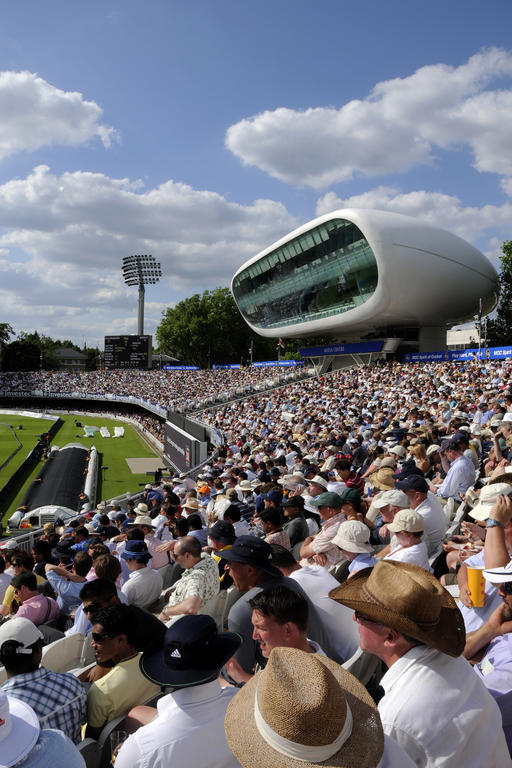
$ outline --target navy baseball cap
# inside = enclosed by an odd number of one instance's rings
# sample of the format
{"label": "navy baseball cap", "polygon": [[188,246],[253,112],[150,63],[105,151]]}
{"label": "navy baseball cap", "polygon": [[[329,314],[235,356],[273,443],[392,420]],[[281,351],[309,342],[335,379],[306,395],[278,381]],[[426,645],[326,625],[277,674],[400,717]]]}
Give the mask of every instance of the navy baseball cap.
{"label": "navy baseball cap", "polygon": [[233,562],[237,562],[243,564],[247,564],[264,571],[272,576],[282,577],[282,573],[272,562],[272,551],[270,545],[263,540],[251,535],[239,536],[231,548],[222,552],[223,559]]}
{"label": "navy baseball cap", "polygon": [[427,493],[429,487],[427,482],[424,477],[416,474],[406,476],[403,480],[395,482],[395,486],[397,489],[405,492],[409,490],[413,490],[417,491],[421,493]]}

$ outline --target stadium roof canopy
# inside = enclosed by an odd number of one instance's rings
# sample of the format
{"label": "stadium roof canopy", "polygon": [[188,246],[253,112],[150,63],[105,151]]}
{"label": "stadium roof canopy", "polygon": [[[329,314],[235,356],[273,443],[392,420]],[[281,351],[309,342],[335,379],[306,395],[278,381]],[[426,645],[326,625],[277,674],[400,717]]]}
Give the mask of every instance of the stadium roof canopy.
{"label": "stadium roof canopy", "polygon": [[401,336],[400,329],[423,328],[445,329],[470,319],[478,312],[479,300],[482,299],[484,315],[496,305],[498,291],[498,276],[490,261],[472,245],[449,232],[405,215],[369,209],[342,209],[317,218],[290,233],[249,260],[237,271],[232,280],[232,292],[243,317],[254,331],[266,337],[288,337],[330,334],[349,339],[376,334]]}

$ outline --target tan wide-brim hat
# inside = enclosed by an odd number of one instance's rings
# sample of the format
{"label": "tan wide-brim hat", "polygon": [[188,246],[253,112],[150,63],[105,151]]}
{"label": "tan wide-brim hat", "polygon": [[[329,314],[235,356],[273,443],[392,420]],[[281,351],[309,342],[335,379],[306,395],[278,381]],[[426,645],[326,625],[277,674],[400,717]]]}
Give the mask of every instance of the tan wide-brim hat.
{"label": "tan wide-brim hat", "polygon": [[454,657],[462,655],[466,639],[464,621],[454,599],[433,575],[419,566],[396,561],[385,560],[379,562],[372,568],[363,569],[353,574],[351,578],[329,593],[329,597],[340,603],[385,626],[390,627],[427,645]]}
{"label": "tan wide-brim hat", "polygon": [[[237,693],[228,706],[225,719],[225,731],[228,744],[242,768],[313,768],[319,765],[329,768],[376,768],[384,751],[384,735],[377,706],[362,684],[352,675],[327,657],[317,654],[309,654],[294,648],[279,647],[272,650],[266,668],[255,676]],[[335,746],[336,739],[352,717],[352,731],[341,746]],[[281,744],[284,754],[271,746],[272,731],[287,742]],[[326,749],[335,753],[320,762],[312,753]],[[291,755],[300,755],[300,759]]]}
{"label": "tan wide-brim hat", "polygon": [[376,472],[371,474],[368,478],[368,482],[371,487],[375,487],[381,490],[392,490],[395,486],[395,481],[393,477],[394,468],[386,467],[382,467]]}

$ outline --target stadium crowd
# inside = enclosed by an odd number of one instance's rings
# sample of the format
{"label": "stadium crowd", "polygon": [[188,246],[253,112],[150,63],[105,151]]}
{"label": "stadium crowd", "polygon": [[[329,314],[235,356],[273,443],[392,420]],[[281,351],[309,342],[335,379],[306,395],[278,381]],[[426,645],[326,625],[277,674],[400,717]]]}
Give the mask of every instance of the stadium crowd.
{"label": "stadium crowd", "polygon": [[[68,525],[48,525],[31,554],[9,543],[2,550],[0,657],[7,678],[0,687],[0,715],[16,725],[2,743],[21,765],[38,765],[37,744],[68,750],[67,765],[84,765],[73,743],[80,744],[80,725],[93,740],[119,715],[128,734],[114,761],[120,768],[169,765],[271,767],[327,765],[450,768],[501,768],[512,764],[512,456],[512,361],[398,365],[394,363],[350,369],[284,387],[203,413],[201,418],[224,433],[225,444],[195,479],[183,474],[146,486],[142,502],[99,508]],[[44,669],[44,644],[79,633],[89,638],[94,658],[78,676]],[[483,604],[478,603],[472,568],[485,580]]]}
{"label": "stadium crowd", "polygon": [[174,410],[193,410],[207,403],[243,395],[258,388],[269,388],[281,378],[286,379],[292,375],[289,370],[276,367],[246,367],[238,369],[183,371],[168,371],[108,370],[89,372],[48,371],[16,372],[0,372],[0,391],[38,391],[55,394],[110,395],[139,398],[151,404]]}

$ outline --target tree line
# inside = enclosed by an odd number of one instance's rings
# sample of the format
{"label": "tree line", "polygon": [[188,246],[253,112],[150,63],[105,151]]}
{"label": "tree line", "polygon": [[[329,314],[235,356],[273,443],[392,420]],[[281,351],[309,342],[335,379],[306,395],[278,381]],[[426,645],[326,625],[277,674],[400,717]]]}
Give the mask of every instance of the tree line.
{"label": "tree line", "polygon": [[[55,350],[59,348],[68,348],[87,355],[85,363],[86,370],[95,370],[97,358],[100,353],[99,349],[88,347],[81,348],[69,340],[55,340],[50,337],[35,331],[31,333],[23,332],[16,334],[10,323],[2,322],[0,326],[1,369],[5,371],[27,371],[40,369],[51,370],[57,370],[61,366],[55,354]],[[16,337],[11,341],[12,336]]]}

